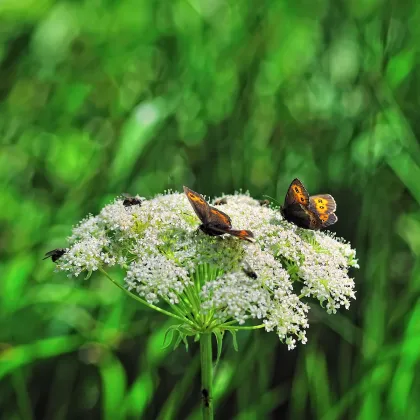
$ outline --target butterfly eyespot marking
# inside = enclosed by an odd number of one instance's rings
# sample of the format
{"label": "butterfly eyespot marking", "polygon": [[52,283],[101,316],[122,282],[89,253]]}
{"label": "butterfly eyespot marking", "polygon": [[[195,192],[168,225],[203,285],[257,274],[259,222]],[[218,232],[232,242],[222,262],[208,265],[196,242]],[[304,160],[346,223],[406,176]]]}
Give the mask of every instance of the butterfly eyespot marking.
{"label": "butterfly eyespot marking", "polygon": [[294,190],[296,193],[300,193],[300,189],[297,187],[295,187]]}

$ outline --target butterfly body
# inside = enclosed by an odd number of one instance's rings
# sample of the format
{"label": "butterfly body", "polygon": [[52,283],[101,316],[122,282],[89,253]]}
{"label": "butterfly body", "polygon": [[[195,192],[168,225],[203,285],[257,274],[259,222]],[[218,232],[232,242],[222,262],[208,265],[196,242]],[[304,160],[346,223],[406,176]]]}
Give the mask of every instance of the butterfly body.
{"label": "butterfly body", "polygon": [[199,227],[201,231],[211,236],[219,236],[226,233],[247,241],[254,242],[254,236],[252,232],[248,230],[236,230],[232,229],[232,225],[230,217],[225,213],[209,205],[205,200],[202,195],[193,191],[187,187],[184,186],[184,191],[198,218],[200,219],[201,223]]}
{"label": "butterfly body", "polygon": [[336,203],[333,197],[328,194],[322,194],[310,196],[300,180],[296,178],[292,181],[285,198],[284,204],[281,208],[281,214],[289,222],[293,223],[299,227],[313,230],[317,230],[325,228],[335,223],[338,219],[334,212],[336,209]]}
{"label": "butterfly body", "polygon": [[299,203],[294,203],[287,206],[283,206],[281,209],[281,213],[286,220],[302,228],[317,230],[321,227],[321,222],[318,216],[309,210]]}
{"label": "butterfly body", "polygon": [[220,236],[224,234],[223,225],[216,224],[210,223],[203,223],[199,225],[199,229],[205,233],[210,236]]}

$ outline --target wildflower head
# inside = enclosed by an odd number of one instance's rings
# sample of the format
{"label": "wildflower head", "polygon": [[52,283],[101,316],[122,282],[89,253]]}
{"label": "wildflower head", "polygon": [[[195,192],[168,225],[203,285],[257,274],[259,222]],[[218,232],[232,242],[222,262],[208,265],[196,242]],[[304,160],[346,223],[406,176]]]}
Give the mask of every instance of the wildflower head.
{"label": "wildflower head", "polygon": [[[330,314],[342,306],[348,309],[351,299],[355,298],[354,283],[347,273],[350,267],[357,267],[354,250],[344,241],[329,233],[301,229],[285,220],[278,209],[263,205],[246,194],[225,195],[219,205],[224,208],[222,214],[228,217],[230,227],[213,235],[198,227],[206,222],[202,215],[204,211],[191,206],[191,199],[184,194],[169,192],[147,200],[142,200],[140,205],[125,206],[123,198],[117,198],[113,203],[106,205],[97,216],[90,215],[73,229],[66,252],[57,260],[57,268],[75,276],[83,272],[89,272],[117,265],[125,272],[125,287],[151,305],[165,307],[179,318],[183,319],[191,334],[221,330],[231,330],[246,323],[257,322],[268,331],[274,331],[292,350],[298,340],[305,344],[309,306],[305,302],[306,298],[316,298]],[[251,230],[255,243],[239,239],[230,233],[237,228]],[[211,229],[216,227],[208,220]]]}

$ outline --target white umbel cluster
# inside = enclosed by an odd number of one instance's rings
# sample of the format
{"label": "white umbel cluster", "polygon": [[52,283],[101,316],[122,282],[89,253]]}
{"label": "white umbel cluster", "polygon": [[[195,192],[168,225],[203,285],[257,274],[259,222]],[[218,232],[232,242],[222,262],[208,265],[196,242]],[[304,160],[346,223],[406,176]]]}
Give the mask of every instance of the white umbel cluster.
{"label": "white umbel cluster", "polygon": [[[125,207],[121,198],[104,207],[98,216],[89,216],[73,229],[66,252],[57,262],[57,268],[75,276],[118,264],[124,271],[126,287],[154,305],[165,304],[176,305],[186,303],[188,291],[195,287],[200,310],[222,324],[234,320],[241,324],[251,319],[259,319],[268,331],[274,330],[290,349],[294,348],[297,340],[306,343],[305,330],[308,326],[307,314],[310,307],[302,300],[316,298],[330,314],[342,306],[349,308],[350,300],[355,298],[354,281],[348,275],[349,267],[357,267],[355,252],[350,245],[328,233],[304,230],[284,220],[278,209],[263,206],[246,194],[226,195],[226,204],[218,207],[232,218],[232,228],[251,230],[257,242],[252,243],[227,235],[216,237],[209,236],[197,229],[200,222],[184,194],[168,192],[134,206]],[[206,267],[212,276],[196,281],[199,268]]]}

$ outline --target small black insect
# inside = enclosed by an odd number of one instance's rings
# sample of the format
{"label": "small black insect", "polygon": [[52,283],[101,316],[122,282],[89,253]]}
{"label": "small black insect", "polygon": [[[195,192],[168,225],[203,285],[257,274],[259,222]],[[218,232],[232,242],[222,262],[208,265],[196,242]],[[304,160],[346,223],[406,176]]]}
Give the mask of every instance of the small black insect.
{"label": "small black insect", "polygon": [[270,205],[270,201],[266,199],[264,200],[258,200],[260,205],[260,206],[264,207],[268,207]]}
{"label": "small black insect", "polygon": [[227,198],[225,197],[223,197],[219,199],[214,202],[215,205],[223,205],[227,204]]}
{"label": "small black insect", "polygon": [[243,267],[242,268],[244,272],[248,277],[253,279],[257,279],[258,277],[257,273],[254,271],[248,263],[245,263]]}
{"label": "small black insect", "polygon": [[206,388],[202,389],[202,396],[204,403],[205,407],[209,407],[210,405],[210,397],[209,392]]}
{"label": "small black insect", "polygon": [[137,205],[141,206],[142,200],[136,197],[134,197],[127,193],[123,193],[122,195],[124,198],[123,205],[126,207]]}
{"label": "small black insect", "polygon": [[66,253],[66,249],[64,248],[57,248],[46,253],[44,258],[42,259],[44,260],[51,257],[52,261],[55,262],[60,258]]}

